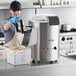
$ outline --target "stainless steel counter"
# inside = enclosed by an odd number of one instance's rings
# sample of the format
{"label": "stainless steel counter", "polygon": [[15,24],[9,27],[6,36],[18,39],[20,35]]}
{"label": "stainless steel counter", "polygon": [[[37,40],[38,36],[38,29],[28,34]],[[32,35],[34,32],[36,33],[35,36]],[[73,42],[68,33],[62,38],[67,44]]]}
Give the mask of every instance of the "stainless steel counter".
{"label": "stainless steel counter", "polygon": [[61,56],[59,56],[59,58],[58,63],[50,64],[45,65],[47,64],[45,64],[41,65],[43,64],[39,65],[26,65],[14,66],[9,64],[5,61],[0,61],[0,76],[76,76],[76,59],[74,59],[70,58],[72,59]]}

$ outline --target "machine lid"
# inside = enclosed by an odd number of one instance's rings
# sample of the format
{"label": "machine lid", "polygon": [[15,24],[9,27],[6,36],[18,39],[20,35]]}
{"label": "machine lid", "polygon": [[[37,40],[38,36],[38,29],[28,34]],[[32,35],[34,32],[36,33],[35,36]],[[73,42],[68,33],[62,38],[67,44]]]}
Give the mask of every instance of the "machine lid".
{"label": "machine lid", "polygon": [[59,25],[60,24],[58,16],[48,16],[49,21],[49,25]]}

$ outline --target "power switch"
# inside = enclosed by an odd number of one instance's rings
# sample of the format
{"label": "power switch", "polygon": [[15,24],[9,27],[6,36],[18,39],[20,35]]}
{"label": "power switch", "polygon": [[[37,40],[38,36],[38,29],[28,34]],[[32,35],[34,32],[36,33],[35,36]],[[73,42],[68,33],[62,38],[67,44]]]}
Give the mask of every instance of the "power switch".
{"label": "power switch", "polygon": [[54,46],[54,50],[57,50],[56,46],[55,48]]}

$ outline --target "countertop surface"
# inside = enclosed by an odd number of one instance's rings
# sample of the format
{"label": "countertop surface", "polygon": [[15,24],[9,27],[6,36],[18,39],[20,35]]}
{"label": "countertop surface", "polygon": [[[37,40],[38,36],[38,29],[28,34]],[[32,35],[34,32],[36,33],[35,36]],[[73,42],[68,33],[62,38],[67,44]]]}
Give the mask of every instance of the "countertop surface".
{"label": "countertop surface", "polygon": [[0,72],[14,71],[25,70],[31,70],[41,68],[47,68],[45,67],[49,68],[60,67],[62,67],[70,65],[68,66],[73,65],[75,64],[76,66],[76,59],[74,58],[68,58],[60,55],[59,58],[58,62],[53,64],[44,64],[36,65],[38,64],[34,65],[32,64],[24,65],[20,65],[14,66],[10,64],[8,64],[6,60],[1,60],[0,63]]}

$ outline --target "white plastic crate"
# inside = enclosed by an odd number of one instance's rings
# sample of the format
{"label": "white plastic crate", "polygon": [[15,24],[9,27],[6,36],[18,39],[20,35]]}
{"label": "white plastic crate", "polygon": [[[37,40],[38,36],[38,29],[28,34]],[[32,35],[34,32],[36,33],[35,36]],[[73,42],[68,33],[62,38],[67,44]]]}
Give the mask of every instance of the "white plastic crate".
{"label": "white plastic crate", "polygon": [[9,49],[7,49],[7,62],[11,64],[16,65],[26,64],[30,64],[31,60],[31,50],[32,49],[28,48],[25,50],[18,50],[14,51]]}

